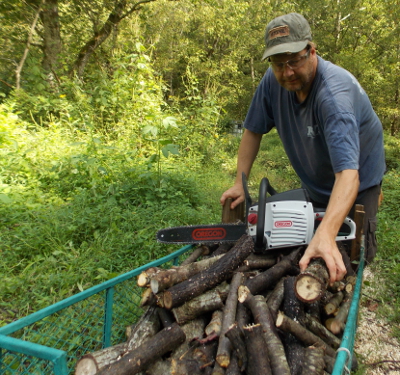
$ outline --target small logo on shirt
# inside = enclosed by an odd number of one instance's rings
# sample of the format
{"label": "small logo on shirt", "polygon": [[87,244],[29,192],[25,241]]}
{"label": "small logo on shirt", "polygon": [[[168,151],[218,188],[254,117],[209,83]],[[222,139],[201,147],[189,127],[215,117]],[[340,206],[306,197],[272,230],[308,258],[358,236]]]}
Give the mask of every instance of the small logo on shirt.
{"label": "small logo on shirt", "polygon": [[316,125],[315,127],[311,126],[307,126],[307,137],[314,138],[316,137],[317,133],[318,133]]}

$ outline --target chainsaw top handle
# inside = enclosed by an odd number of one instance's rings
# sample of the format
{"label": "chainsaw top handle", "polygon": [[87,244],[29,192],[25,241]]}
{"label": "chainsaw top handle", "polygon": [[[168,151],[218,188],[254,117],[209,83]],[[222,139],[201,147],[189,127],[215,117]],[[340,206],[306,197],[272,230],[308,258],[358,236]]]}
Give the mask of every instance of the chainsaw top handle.
{"label": "chainsaw top handle", "polygon": [[255,252],[263,252],[266,246],[266,242],[264,234],[265,228],[265,217],[266,209],[267,191],[271,195],[278,194],[272,187],[269,183],[269,180],[266,178],[262,178],[259,189],[258,215],[257,227],[256,232],[255,249],[254,247]]}

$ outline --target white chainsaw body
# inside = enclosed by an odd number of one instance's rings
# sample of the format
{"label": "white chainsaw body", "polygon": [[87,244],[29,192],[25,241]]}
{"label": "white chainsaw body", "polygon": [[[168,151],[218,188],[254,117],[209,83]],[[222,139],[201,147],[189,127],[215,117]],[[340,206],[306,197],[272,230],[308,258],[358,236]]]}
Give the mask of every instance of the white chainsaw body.
{"label": "white chainsaw body", "polygon": [[[314,234],[316,225],[315,220],[321,220],[326,212],[314,212],[313,206],[311,202],[303,201],[288,200],[286,201],[276,201],[266,203],[265,211],[264,234],[266,249],[270,249],[297,246],[308,244],[311,240]],[[335,239],[339,241],[355,239],[355,224],[351,219],[347,218],[345,222],[350,229],[350,233],[343,236],[339,236]],[[257,224],[252,224],[248,221],[248,235],[255,237],[257,232]],[[249,214],[258,214],[258,204],[249,207]]]}

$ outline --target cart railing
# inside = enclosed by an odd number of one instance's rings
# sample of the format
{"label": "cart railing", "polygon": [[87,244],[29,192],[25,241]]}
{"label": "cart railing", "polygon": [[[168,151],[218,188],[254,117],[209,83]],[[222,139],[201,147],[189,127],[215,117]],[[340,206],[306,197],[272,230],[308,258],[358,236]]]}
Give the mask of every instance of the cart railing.
{"label": "cart railing", "polygon": [[179,257],[194,246],[188,245],[169,255],[154,261],[81,292],[0,328],[0,374],[4,375],[23,374],[44,374],[65,375],[73,373],[73,369],[78,359],[87,352],[101,349],[124,341],[126,327],[135,323],[142,313],[140,306],[141,290],[137,285],[136,277],[143,271],[151,267],[178,265]]}

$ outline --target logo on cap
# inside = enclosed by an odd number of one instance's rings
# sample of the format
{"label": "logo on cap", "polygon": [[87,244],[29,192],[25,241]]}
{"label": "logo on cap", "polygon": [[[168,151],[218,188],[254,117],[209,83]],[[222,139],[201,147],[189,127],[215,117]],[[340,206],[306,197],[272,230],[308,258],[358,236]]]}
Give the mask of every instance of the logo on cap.
{"label": "logo on cap", "polygon": [[276,27],[269,31],[269,39],[272,40],[279,37],[289,36],[290,34],[289,27],[286,25],[282,26]]}

